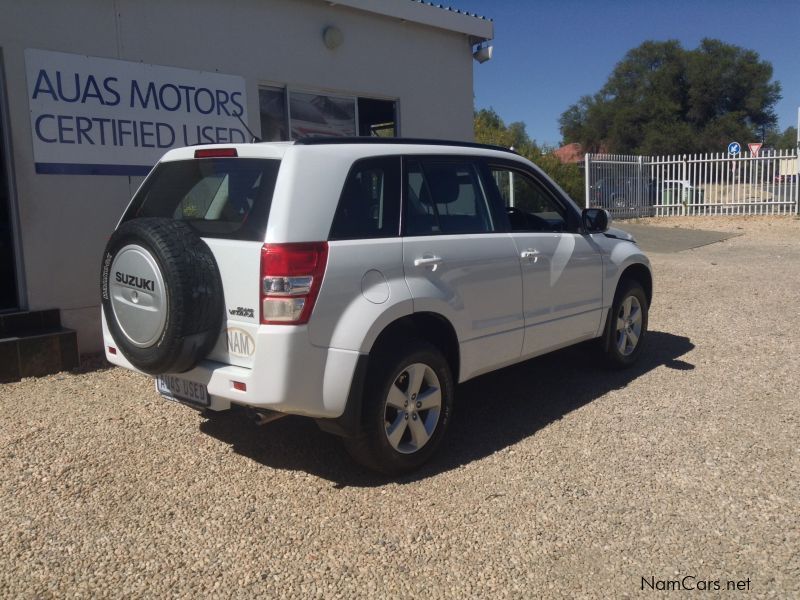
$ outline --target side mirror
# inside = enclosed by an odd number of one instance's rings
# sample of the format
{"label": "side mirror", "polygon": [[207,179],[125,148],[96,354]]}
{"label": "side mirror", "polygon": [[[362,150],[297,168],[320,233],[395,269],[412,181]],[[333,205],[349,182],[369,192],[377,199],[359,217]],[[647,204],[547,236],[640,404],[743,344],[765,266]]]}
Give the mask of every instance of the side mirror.
{"label": "side mirror", "polygon": [[607,231],[613,219],[607,210],[599,208],[587,208],[582,210],[582,223],[584,230],[588,233],[602,233]]}

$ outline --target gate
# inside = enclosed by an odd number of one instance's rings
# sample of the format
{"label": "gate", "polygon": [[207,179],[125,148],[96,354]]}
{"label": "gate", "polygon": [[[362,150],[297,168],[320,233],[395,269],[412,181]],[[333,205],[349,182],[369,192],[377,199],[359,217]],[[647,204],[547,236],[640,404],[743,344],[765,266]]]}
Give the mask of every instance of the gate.
{"label": "gate", "polygon": [[720,153],[652,157],[613,155],[586,155],[586,207],[605,207],[616,219],[646,216],[704,215],[765,215],[798,214],[800,183],[798,153],[793,151],[770,152],[756,156],[749,154],[733,156]]}
{"label": "gate", "polygon": [[605,208],[616,218],[626,218],[652,216],[653,197],[650,192],[651,188],[648,157],[625,155],[596,155],[586,154],[586,167],[585,171],[586,187],[586,207],[598,207]]}

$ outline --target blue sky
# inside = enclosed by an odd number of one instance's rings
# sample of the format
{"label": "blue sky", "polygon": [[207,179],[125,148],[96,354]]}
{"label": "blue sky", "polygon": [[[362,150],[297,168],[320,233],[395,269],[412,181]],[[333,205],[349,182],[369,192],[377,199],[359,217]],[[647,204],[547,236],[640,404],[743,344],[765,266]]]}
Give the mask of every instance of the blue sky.
{"label": "blue sky", "polygon": [[583,0],[449,0],[448,5],[492,18],[495,26],[494,55],[492,60],[481,65],[474,63],[476,108],[493,107],[506,122],[524,121],[530,136],[540,143],[555,145],[560,141],[558,118],[563,111],[583,95],[596,93],[627,51],[646,40],[678,39],[685,48],[695,48],[703,37],[711,37],[755,51],[774,68],[773,79],[781,82],[783,99],[776,106],[780,130],[797,123],[797,111],[800,104],[800,0],[664,0],[657,2],[650,0],[608,0],[604,2]]}

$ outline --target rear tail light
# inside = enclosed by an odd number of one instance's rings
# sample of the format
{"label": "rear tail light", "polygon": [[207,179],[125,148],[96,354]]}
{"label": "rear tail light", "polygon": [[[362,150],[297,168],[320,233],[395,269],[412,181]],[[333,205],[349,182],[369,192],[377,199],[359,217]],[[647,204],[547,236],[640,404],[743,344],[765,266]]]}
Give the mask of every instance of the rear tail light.
{"label": "rear tail light", "polygon": [[326,241],[305,243],[265,244],[262,248],[261,255],[261,323],[295,325],[307,323],[309,319],[321,285],[327,262],[328,247]]}

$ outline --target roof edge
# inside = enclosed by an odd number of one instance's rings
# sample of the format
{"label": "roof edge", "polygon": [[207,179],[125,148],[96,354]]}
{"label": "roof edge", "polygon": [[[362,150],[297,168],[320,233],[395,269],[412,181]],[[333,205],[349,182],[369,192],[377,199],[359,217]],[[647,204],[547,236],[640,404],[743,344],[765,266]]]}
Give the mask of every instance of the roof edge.
{"label": "roof edge", "polygon": [[292,144],[305,146],[320,145],[343,145],[348,144],[371,145],[417,145],[463,147],[485,149],[517,154],[514,150],[501,146],[464,141],[422,138],[384,137],[364,137],[311,137],[294,140]]}
{"label": "roof edge", "polygon": [[436,5],[420,0],[325,0],[329,6],[345,6],[350,8],[401,20],[430,26],[450,31],[466,34],[473,38],[473,43],[494,39],[494,28],[493,23],[490,19],[441,5]]}

